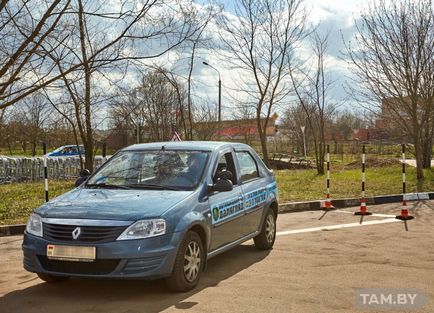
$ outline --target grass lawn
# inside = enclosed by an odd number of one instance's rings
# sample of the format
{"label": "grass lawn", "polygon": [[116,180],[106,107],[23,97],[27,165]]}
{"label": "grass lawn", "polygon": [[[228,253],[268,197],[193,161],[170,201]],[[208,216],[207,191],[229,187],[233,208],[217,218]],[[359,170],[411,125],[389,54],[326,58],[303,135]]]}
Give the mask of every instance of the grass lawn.
{"label": "grass lawn", "polygon": [[[315,170],[283,170],[275,172],[278,183],[280,202],[313,200],[325,198],[326,189],[326,175],[318,176]],[[400,165],[394,165],[389,167],[367,168],[365,183],[366,196],[393,194],[398,194],[402,193],[402,174]],[[332,165],[330,177],[330,190],[332,198],[360,197],[361,191],[361,169],[344,169]],[[406,172],[406,186],[407,192],[411,192],[434,191],[434,170],[426,170],[424,180],[416,184],[416,169],[407,165]]]}
{"label": "grass lawn", "polygon": [[[0,185],[0,225],[25,223],[31,211],[44,202],[43,181],[28,183],[17,183]],[[325,176],[317,176],[315,170],[283,170],[275,172],[278,183],[280,202],[316,200],[325,197]],[[401,171],[401,166],[398,164],[386,167],[367,168],[366,177],[366,196],[389,194],[398,194],[402,192]],[[361,188],[361,173],[359,168],[349,168],[336,161],[331,164],[331,193],[333,198],[359,197]],[[407,166],[407,192],[426,191],[434,191],[434,170],[425,171],[426,178],[417,185],[416,180],[416,168]],[[73,188],[75,181],[50,181],[50,199]]]}
{"label": "grass lawn", "polygon": [[[26,222],[28,217],[33,210],[45,201],[44,184],[42,180],[38,182],[4,184],[0,185],[0,225],[14,224]],[[50,181],[49,184],[50,194],[50,198],[57,196],[73,188],[74,186],[74,181]]]}

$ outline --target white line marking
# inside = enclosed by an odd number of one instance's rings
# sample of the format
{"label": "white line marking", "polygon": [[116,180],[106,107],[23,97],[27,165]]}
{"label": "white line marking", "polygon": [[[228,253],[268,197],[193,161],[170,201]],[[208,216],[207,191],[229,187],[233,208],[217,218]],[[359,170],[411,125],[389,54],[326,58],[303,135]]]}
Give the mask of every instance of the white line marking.
{"label": "white line marking", "polygon": [[363,222],[363,224],[356,223],[342,224],[325,226],[319,227],[300,229],[292,230],[277,232],[276,235],[278,236],[302,233],[321,231],[333,230],[345,228],[356,227],[372,225],[383,224],[388,223],[401,222],[400,220],[393,218],[387,218],[389,219],[377,220]]}
{"label": "white line marking", "polygon": [[[394,218],[395,216],[396,215],[380,214],[375,213],[369,216],[386,217]],[[334,212],[342,213],[353,214],[354,214],[354,212],[350,212],[341,210],[335,210]]]}

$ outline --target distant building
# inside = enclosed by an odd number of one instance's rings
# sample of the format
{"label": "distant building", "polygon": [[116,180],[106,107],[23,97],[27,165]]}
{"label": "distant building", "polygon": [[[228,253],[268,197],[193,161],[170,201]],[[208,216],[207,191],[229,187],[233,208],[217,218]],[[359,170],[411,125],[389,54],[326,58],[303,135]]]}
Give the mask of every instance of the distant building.
{"label": "distant building", "polygon": [[[407,113],[401,109],[402,105],[402,101],[397,101],[399,99],[392,97],[382,99],[381,104],[381,111],[378,117],[375,121],[375,125],[372,127],[364,129],[357,129],[353,130],[352,138],[353,140],[366,141],[380,140],[385,141],[401,141],[405,136],[402,130],[402,125],[393,118],[394,115],[398,114],[406,120]],[[403,101],[406,103],[410,101],[409,97],[404,97]]]}
{"label": "distant building", "polygon": [[[251,140],[259,140],[259,135],[256,117],[247,119],[225,120],[220,122],[216,121],[211,121],[195,124],[195,128],[197,132],[198,137],[205,136],[209,137],[204,139],[211,139],[240,140],[247,142]],[[276,123],[278,116],[275,112],[270,118],[266,130],[267,137],[274,137],[279,129]],[[265,126],[265,118],[261,119],[261,124]]]}
{"label": "distant building", "polygon": [[365,141],[374,141],[385,140],[389,139],[389,137],[385,129],[383,129],[375,127],[376,128],[371,128],[357,129],[353,130],[353,133],[351,137],[352,140]]}

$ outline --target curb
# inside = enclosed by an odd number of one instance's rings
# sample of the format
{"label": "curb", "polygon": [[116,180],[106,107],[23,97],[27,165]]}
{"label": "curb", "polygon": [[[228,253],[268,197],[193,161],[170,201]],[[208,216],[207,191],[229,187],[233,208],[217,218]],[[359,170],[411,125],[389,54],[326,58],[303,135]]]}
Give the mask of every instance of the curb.
{"label": "curb", "polygon": [[[321,204],[322,200],[314,200],[316,201],[298,202],[292,202],[279,204],[279,213],[287,213],[308,211],[317,210],[321,210]],[[403,194],[398,194],[396,195],[385,195],[365,198],[368,205],[374,205],[399,202],[402,202],[403,198]],[[349,207],[352,207],[360,205],[360,198],[346,198],[344,199],[338,199],[332,200],[333,205],[338,209]],[[406,194],[406,200],[408,201],[429,200],[434,199],[434,192],[427,193],[416,193]]]}
{"label": "curb", "polygon": [[0,226],[0,237],[6,236],[21,235],[23,234],[26,227],[26,224],[18,224],[16,225],[10,225]]}
{"label": "curb", "polygon": [[[279,205],[279,213],[290,213],[307,211],[320,210],[322,200],[314,200],[316,201],[298,202],[293,202],[283,203]],[[404,199],[402,194],[395,195],[385,195],[365,198],[368,205],[374,205],[390,203],[400,202]],[[22,235],[26,227],[26,224],[19,224],[17,225],[10,225],[0,226],[0,237],[7,236]],[[333,205],[338,209],[357,206],[361,203],[359,198],[346,198],[344,199],[340,199],[332,200]],[[430,200],[434,199],[434,192],[429,192],[427,193],[414,193],[406,194],[407,201]]]}

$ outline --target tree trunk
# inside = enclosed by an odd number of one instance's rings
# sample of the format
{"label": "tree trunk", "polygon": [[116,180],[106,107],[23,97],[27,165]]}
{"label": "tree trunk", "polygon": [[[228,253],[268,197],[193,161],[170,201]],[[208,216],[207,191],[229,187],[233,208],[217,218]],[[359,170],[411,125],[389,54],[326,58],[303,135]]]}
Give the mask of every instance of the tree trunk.
{"label": "tree trunk", "polygon": [[81,1],[79,1],[79,23],[80,39],[82,56],[83,60],[83,64],[85,76],[85,97],[84,101],[85,111],[85,135],[81,137],[85,148],[85,168],[92,172],[93,170],[93,159],[94,153],[93,134],[91,116],[91,72],[89,62],[87,57],[86,44],[85,40],[86,38],[84,20],[84,9]]}
{"label": "tree trunk", "polygon": [[267,144],[266,129],[263,129],[261,123],[260,113],[258,111],[257,113],[257,122],[258,132],[261,144],[261,148],[263,156],[263,160],[266,166],[269,167],[270,167],[269,159],[268,154]]}
{"label": "tree trunk", "polygon": [[417,178],[417,179],[421,179],[424,178],[423,167],[423,147],[420,136],[416,135],[414,139],[414,143],[416,160]]}
{"label": "tree trunk", "polygon": [[269,159],[268,155],[267,142],[266,133],[264,132],[263,131],[261,135],[260,133],[261,149],[262,147],[263,160],[266,166],[269,167],[270,167]]}
{"label": "tree trunk", "polygon": [[432,149],[432,137],[431,137],[424,139],[423,148],[423,168],[426,169],[430,169],[431,167]]}
{"label": "tree trunk", "polygon": [[319,145],[318,154],[318,164],[317,171],[318,175],[324,175],[325,173],[325,168],[324,164],[325,160],[324,156],[325,146],[323,142],[322,141]]}
{"label": "tree trunk", "polygon": [[35,138],[32,142],[32,157],[35,157],[36,155],[36,151],[37,141]]}

